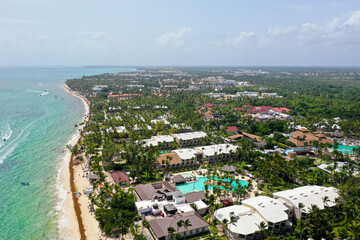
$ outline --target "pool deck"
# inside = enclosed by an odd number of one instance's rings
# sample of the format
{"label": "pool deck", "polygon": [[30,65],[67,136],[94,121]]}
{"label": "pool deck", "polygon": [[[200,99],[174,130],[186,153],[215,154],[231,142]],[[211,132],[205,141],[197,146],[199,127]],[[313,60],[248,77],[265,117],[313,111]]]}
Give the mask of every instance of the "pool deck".
{"label": "pool deck", "polygon": [[[255,193],[258,192],[260,195],[261,191],[260,191],[257,186],[257,182],[255,180],[250,178],[250,177],[242,175],[232,175],[236,178],[235,179],[244,181],[248,182],[251,179],[252,183],[252,190],[247,193],[249,193],[249,197],[255,197]],[[177,173],[175,174],[192,174],[193,176],[197,178],[202,177],[206,177],[206,175],[207,169],[200,169],[202,170],[190,171],[189,171]],[[234,199],[233,200],[237,198],[233,197],[229,197],[230,194],[229,193],[228,198]],[[219,171],[217,172],[221,173],[223,172]],[[212,190],[208,190],[211,192],[212,192]]]}

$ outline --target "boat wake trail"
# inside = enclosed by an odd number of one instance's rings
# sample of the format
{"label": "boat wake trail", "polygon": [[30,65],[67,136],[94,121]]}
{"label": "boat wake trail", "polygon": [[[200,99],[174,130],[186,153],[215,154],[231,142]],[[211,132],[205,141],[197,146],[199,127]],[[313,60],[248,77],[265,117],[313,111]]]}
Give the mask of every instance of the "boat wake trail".
{"label": "boat wake trail", "polygon": [[6,144],[6,140],[7,142],[11,137],[13,132],[11,128],[9,123],[7,123],[5,127],[0,129],[0,149]]}
{"label": "boat wake trail", "polygon": [[4,134],[5,137],[8,136],[6,141],[3,140],[4,138],[2,140],[2,144],[0,148],[0,164],[2,164],[7,158],[11,156],[11,155],[18,146],[20,142],[25,140],[30,134],[30,132],[26,130],[31,127],[37,120],[35,120],[29,124],[24,128],[21,131],[15,138],[11,139],[11,137],[13,134],[13,132],[9,124],[8,128],[9,129],[6,133],[6,135]]}

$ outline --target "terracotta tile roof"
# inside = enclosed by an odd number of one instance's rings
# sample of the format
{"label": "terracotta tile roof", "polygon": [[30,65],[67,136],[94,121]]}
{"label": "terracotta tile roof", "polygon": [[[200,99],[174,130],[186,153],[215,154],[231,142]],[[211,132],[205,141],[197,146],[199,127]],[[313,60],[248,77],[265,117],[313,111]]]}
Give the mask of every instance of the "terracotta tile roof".
{"label": "terracotta tile roof", "polygon": [[[166,166],[164,165],[166,165],[166,161],[169,161],[168,157],[171,157],[170,163],[168,164],[172,165],[177,164],[181,164],[182,161],[181,160],[177,154],[175,153],[164,153],[166,154],[161,154],[157,159],[158,164]],[[164,163],[163,165],[163,161],[164,159]]]}
{"label": "terracotta tile roof", "polygon": [[241,138],[245,135],[241,134],[235,134],[237,135],[230,136],[227,138],[234,140],[240,138]]}
{"label": "terracotta tile roof", "polygon": [[251,139],[255,140],[259,142],[262,142],[263,141],[260,136],[258,136],[256,135],[243,132],[242,133],[243,135]]}
{"label": "terracotta tile roof", "polygon": [[327,138],[327,136],[323,134],[319,133],[321,134],[316,134],[315,136],[319,138]]}
{"label": "terracotta tile roof", "polygon": [[214,104],[210,103],[206,104],[205,103],[202,107],[206,108],[204,107],[209,108],[210,108],[214,106]]}

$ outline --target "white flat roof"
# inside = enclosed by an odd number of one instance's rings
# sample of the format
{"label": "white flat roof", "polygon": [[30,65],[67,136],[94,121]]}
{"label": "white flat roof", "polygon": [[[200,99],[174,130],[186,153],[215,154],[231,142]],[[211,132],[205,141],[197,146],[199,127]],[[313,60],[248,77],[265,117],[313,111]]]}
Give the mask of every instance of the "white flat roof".
{"label": "white flat roof", "polygon": [[216,144],[218,145],[202,146],[195,149],[197,149],[202,151],[205,156],[211,156],[218,155],[222,153],[224,154],[228,154],[232,151],[234,154],[238,146],[235,146],[231,144]]}
{"label": "white flat roof", "polygon": [[173,142],[174,140],[172,136],[168,135],[161,135],[157,136],[153,136],[152,139],[158,142]]}
{"label": "white flat roof", "polygon": [[152,145],[153,146],[157,146],[158,145],[158,141],[156,141],[152,139],[143,139],[145,140],[140,140],[144,142],[143,146],[146,147],[147,146],[151,146]]}
{"label": "white flat roof", "polygon": [[239,234],[246,235],[252,234],[259,230],[258,226],[264,219],[257,213],[252,209],[248,207],[241,205],[235,205],[227,207],[216,210],[214,214],[217,219],[222,222],[225,218],[230,222],[232,216],[236,217],[237,221],[233,224],[228,224],[228,228],[231,232]]}
{"label": "white flat roof", "polygon": [[208,135],[204,132],[201,131],[197,132],[193,132],[181,133],[171,135],[175,138],[175,137],[179,139],[180,140],[190,140],[198,138],[206,137]]}
{"label": "white flat roof", "polygon": [[127,131],[126,130],[125,126],[118,126],[116,127],[115,128],[118,133],[120,133]]}
{"label": "white flat roof", "polygon": [[288,220],[288,216],[286,212],[285,211],[289,209],[282,203],[277,199],[272,198],[265,196],[257,196],[259,197],[254,197],[249,199],[243,200],[242,203],[251,207],[255,209],[266,221],[274,223],[280,222]]}
{"label": "white flat roof", "polygon": [[321,210],[325,208],[323,199],[326,195],[330,201],[327,204],[327,206],[331,207],[335,205],[335,199],[339,196],[336,189],[332,187],[327,187],[312,185],[314,186],[304,186],[293,189],[273,193],[273,196],[276,198],[280,197],[285,199],[290,202],[297,208],[300,203],[304,204],[303,212],[308,213],[310,208],[314,204]]}
{"label": "white flat roof", "polygon": [[165,125],[169,125],[171,123],[165,119],[154,119],[150,121],[152,122],[150,123],[155,124],[159,122],[163,122]]}
{"label": "white flat roof", "polygon": [[147,209],[153,209],[153,207],[155,204],[157,205],[159,210],[163,210],[164,206],[170,204],[174,205],[176,207],[178,211],[183,213],[186,212],[194,212],[194,209],[191,207],[189,203],[177,204],[176,205],[174,201],[169,201],[165,200],[161,201],[155,200],[146,200],[142,201],[139,201],[135,202],[136,207],[138,210]]}
{"label": "white flat roof", "polygon": [[179,149],[175,150],[172,150],[172,152],[176,153],[180,158],[186,160],[190,159],[195,158],[195,154],[198,153],[198,150],[190,149]]}
{"label": "white flat roof", "polygon": [[196,205],[197,209],[201,209],[208,208],[208,206],[201,200],[197,200],[199,201],[192,202]]}
{"label": "white flat roof", "polygon": [[175,206],[178,210],[178,211],[183,213],[186,212],[192,212],[196,211],[189,205],[191,204],[178,204],[180,205],[175,205]]}

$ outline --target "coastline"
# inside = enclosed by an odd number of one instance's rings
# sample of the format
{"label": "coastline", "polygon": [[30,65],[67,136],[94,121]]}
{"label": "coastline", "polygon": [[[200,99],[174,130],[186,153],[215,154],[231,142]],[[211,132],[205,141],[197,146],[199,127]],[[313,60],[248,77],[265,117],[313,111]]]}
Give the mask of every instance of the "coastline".
{"label": "coastline", "polygon": [[[66,148],[66,154],[59,172],[59,190],[58,188],[60,199],[62,200],[58,207],[61,212],[58,225],[59,227],[59,235],[60,239],[86,239],[85,230],[82,217],[81,211],[81,207],[79,203],[79,199],[73,194],[75,191],[75,185],[78,181],[77,177],[78,175],[77,171],[74,168],[77,166],[73,166],[72,163],[73,156],[70,151],[70,150]],[[89,121],[90,108],[88,100],[84,97],[73,91],[65,84],[61,86],[70,93],[76,97],[80,98],[83,103],[85,108],[85,112],[83,121]],[[78,127],[72,138],[67,144],[72,146],[76,145],[80,138],[80,133],[83,127]]]}

